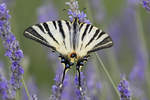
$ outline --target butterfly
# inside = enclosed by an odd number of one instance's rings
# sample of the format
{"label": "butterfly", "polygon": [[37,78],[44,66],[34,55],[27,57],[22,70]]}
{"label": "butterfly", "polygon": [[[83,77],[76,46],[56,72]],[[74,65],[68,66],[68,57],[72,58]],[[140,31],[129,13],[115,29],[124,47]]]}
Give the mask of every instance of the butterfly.
{"label": "butterfly", "polygon": [[68,69],[75,64],[76,64],[76,69],[78,73],[78,76],[79,86],[81,86],[80,77],[80,70],[83,65],[84,67],[85,61],[86,63],[89,56],[89,54],[98,50],[111,47],[113,44],[113,42],[111,38],[107,33],[96,27],[90,24],[80,22],[78,18],[74,18],[73,22],[65,20],[51,21],[46,22],[33,25],[33,26],[27,28],[24,32],[24,36],[28,38],[36,41],[48,47],[53,51],[56,51],[61,59],[61,64],[62,62],[65,66],[63,73],[62,82],[63,84],[63,82],[67,68]]}

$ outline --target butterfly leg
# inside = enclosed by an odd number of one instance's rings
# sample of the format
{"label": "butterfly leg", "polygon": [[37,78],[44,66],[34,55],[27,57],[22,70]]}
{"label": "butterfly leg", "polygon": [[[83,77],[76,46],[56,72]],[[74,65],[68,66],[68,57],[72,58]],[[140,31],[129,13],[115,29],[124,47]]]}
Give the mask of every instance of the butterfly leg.
{"label": "butterfly leg", "polygon": [[67,69],[67,67],[65,67],[63,73],[61,84],[63,84],[63,83],[65,76]]}
{"label": "butterfly leg", "polygon": [[77,69],[78,75],[78,88],[80,91],[81,95],[83,95],[83,90],[81,84],[81,78],[80,67],[75,68]]}
{"label": "butterfly leg", "polygon": [[65,68],[64,69],[62,78],[60,86],[62,86],[65,78],[66,72],[69,68],[70,70],[70,65],[69,64],[65,64]]}
{"label": "butterfly leg", "polygon": [[79,68],[78,65],[76,69],[78,73],[78,86],[81,87],[81,78],[80,71],[80,67]]}

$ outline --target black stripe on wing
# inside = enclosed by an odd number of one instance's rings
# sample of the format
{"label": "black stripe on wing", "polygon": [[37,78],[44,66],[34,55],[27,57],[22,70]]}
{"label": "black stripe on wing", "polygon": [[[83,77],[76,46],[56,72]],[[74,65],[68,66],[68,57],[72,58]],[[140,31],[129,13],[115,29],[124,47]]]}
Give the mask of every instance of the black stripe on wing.
{"label": "black stripe on wing", "polygon": [[86,45],[85,47],[88,47],[86,46],[90,45],[91,42],[92,44],[92,42],[96,37],[100,31],[101,30],[97,29],[94,34],[92,38],[90,40]]}
{"label": "black stripe on wing", "polygon": [[50,30],[50,28],[49,28],[47,23],[43,23],[43,25],[47,32],[50,37],[58,44],[59,44],[57,40],[55,39]]}
{"label": "black stripe on wing", "polygon": [[84,24],[85,23],[81,23],[79,28],[79,32],[80,31]]}
{"label": "black stripe on wing", "polygon": [[76,40],[77,36],[76,36],[79,28],[78,25],[79,27],[78,23],[79,25],[78,20],[79,19],[75,19],[73,23],[73,35],[72,33],[73,37],[73,47],[75,51],[76,47]]}
{"label": "black stripe on wing", "polygon": [[55,29],[57,29],[56,22],[57,21],[52,21],[53,25],[54,25]]}
{"label": "black stripe on wing", "polygon": [[62,36],[65,40],[65,36],[62,24],[62,21],[58,20],[60,21],[56,21],[58,22],[59,30],[62,35]]}
{"label": "black stripe on wing", "polygon": [[98,50],[105,49],[103,48],[108,48],[112,46],[113,46],[113,42],[111,38],[109,37],[111,36],[109,36],[105,38],[100,42],[95,45],[92,50],[88,51],[88,53],[97,51]]}
{"label": "black stripe on wing", "polygon": [[91,26],[88,33],[90,33],[93,28],[93,25],[91,25]]}
{"label": "black stripe on wing", "polygon": [[[90,24],[86,24],[86,27],[83,33],[82,38],[82,42],[84,38],[87,33],[88,27],[89,29]],[[80,27],[81,27],[81,26],[80,25]]]}
{"label": "black stripe on wing", "polygon": [[56,50],[56,48],[52,46],[39,34],[38,35],[38,31],[37,33],[36,30],[34,28],[30,27],[28,28],[24,31],[24,36],[28,38],[36,41],[44,45],[53,49],[54,50]]}
{"label": "black stripe on wing", "polygon": [[44,30],[44,28],[39,24],[34,25],[36,26],[44,33],[45,33]]}
{"label": "black stripe on wing", "polygon": [[99,35],[96,40],[98,40],[102,35],[106,34],[103,30]]}
{"label": "black stripe on wing", "polygon": [[68,21],[65,20],[65,22],[67,26],[69,31],[71,30],[71,27]]}

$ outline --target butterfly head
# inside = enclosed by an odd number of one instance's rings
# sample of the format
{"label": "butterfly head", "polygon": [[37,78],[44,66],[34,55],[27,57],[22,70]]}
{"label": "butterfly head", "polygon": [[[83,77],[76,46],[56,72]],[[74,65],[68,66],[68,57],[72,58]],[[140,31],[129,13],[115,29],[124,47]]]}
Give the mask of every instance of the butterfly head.
{"label": "butterfly head", "polygon": [[72,53],[68,55],[68,57],[70,60],[70,62],[75,63],[77,60],[77,54],[74,52],[72,52]]}

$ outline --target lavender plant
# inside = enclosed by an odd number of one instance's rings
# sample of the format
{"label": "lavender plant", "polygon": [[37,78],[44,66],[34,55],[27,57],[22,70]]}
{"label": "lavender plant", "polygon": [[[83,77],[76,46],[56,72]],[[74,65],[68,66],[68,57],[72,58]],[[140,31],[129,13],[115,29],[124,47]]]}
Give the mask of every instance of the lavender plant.
{"label": "lavender plant", "polygon": [[0,90],[4,100],[6,99],[10,99],[15,98],[16,91],[19,89],[20,89],[21,83],[22,73],[23,75],[24,71],[21,65],[20,64],[21,60],[23,57],[23,53],[21,49],[20,48],[19,43],[16,39],[14,35],[12,34],[10,25],[9,20],[10,19],[9,10],[8,11],[5,3],[1,3],[3,4],[0,4],[0,38],[2,39],[3,45],[6,51],[4,55],[8,57],[11,63],[11,76],[9,81],[5,78],[0,75],[1,77],[0,83],[1,81],[0,89],[2,90]]}
{"label": "lavender plant", "polygon": [[119,84],[118,86],[118,90],[120,93],[120,100],[131,100],[131,94],[129,88],[129,84],[127,80],[123,79],[122,79]]}
{"label": "lavender plant", "polygon": [[[52,87],[52,93],[49,99],[50,100],[61,100],[61,95],[63,91],[64,87],[65,84],[61,84],[60,86],[61,80],[61,76],[62,72],[61,74],[62,70],[63,69],[59,68],[58,69],[56,73],[56,75],[54,79],[55,83]],[[64,83],[65,83],[65,82],[64,81]]]}
{"label": "lavender plant", "polygon": [[19,43],[16,39],[14,35],[12,34],[9,21],[10,18],[9,11],[4,3],[0,5],[0,36],[2,40],[4,47],[6,51],[5,56],[8,56],[10,61],[11,61],[11,68],[12,76],[11,74],[10,84],[13,85],[14,90],[18,89],[19,87],[20,89],[21,78],[24,71],[23,70],[23,69],[20,64],[21,60],[23,57],[23,53],[21,49],[20,48]]}
{"label": "lavender plant", "polygon": [[9,98],[9,99],[13,99],[14,98],[10,96],[12,95],[9,94],[9,89],[10,91],[8,84],[9,86],[8,82],[5,77],[3,77],[0,73],[0,98],[4,100],[5,100]]}

